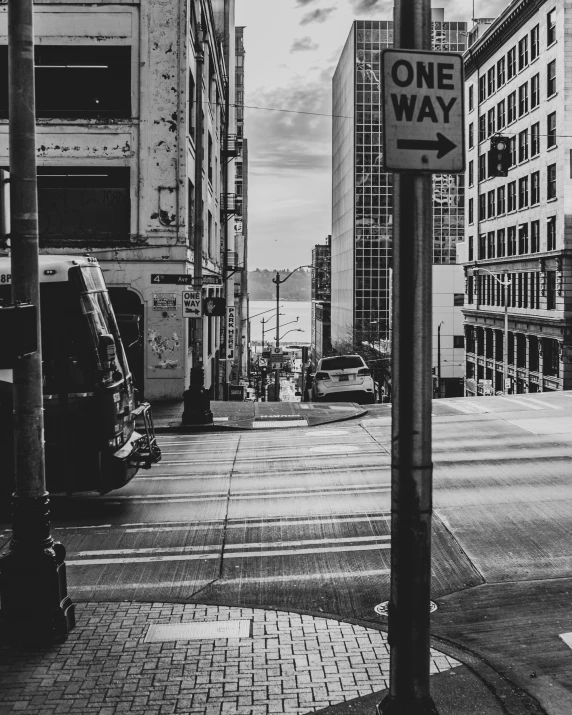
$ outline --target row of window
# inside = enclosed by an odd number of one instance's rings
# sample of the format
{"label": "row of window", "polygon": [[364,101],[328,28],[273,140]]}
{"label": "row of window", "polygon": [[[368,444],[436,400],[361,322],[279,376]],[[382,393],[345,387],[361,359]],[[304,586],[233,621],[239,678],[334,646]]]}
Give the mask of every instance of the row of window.
{"label": "row of window", "polygon": [[[551,271],[541,272],[537,271],[529,272],[502,273],[502,281],[491,275],[469,276],[467,280],[467,303],[483,306],[504,307],[522,308],[555,310],[556,306],[557,284],[557,271]],[[546,305],[541,305],[541,297],[546,297]]]}
{"label": "row of window", "polygon": [[[505,186],[500,186],[488,192],[480,194],[478,198],[478,220],[481,221],[539,204],[540,200],[540,172],[536,171],[529,176],[525,176],[509,183]],[[556,164],[547,165],[546,186],[546,200],[556,199]],[[471,196],[468,201],[468,225],[474,224],[474,200]]]}
{"label": "row of window", "polygon": [[[529,63],[537,59],[540,49],[540,39],[539,24],[531,29],[529,34],[524,36],[518,43],[508,51],[507,55],[499,59],[496,64],[480,77],[478,82],[479,104],[494,94],[496,90],[512,79],[517,73],[517,66],[520,73]],[[546,27],[546,45],[549,46],[555,42],[556,38],[555,9],[553,9],[547,14]],[[469,112],[474,109],[474,85],[470,85],[469,90]]]}
{"label": "row of window", "polygon": [[[482,142],[494,134],[499,133],[507,126],[513,123],[519,118],[527,114],[529,110],[535,109],[540,104],[539,78],[538,74],[530,79],[530,96],[528,89],[528,82],[518,87],[518,97],[516,89],[505,99],[501,100],[496,106],[489,109],[487,113],[479,116],[478,127],[478,143]],[[470,150],[475,146],[474,123],[468,123],[468,145]],[[555,94],[555,75],[552,82],[549,86]],[[556,63],[552,62],[547,66],[549,71],[553,71]],[[554,131],[555,129],[555,112],[548,116],[554,116]]]}
{"label": "row of window", "polygon": [[[541,242],[540,221],[536,220],[531,222],[509,227],[483,233],[479,235],[478,256],[475,256],[474,245],[474,240],[471,235],[468,239],[468,260],[498,258],[507,256],[524,255],[531,253],[537,253],[541,251]],[[556,219],[553,215],[546,220],[546,251],[556,250]]]}
{"label": "row of window", "polygon": [[[518,368],[526,368],[534,372],[542,371],[544,375],[558,377],[560,370],[560,347],[558,341],[550,338],[539,338],[533,335],[508,332],[508,348],[507,363]],[[466,337],[467,353],[472,353],[479,357],[484,357],[504,363],[504,331],[487,328],[480,328],[473,329],[471,325],[466,327]],[[475,363],[468,359],[466,374],[468,379],[475,379]],[[479,379],[485,379],[483,366],[479,364],[477,374]],[[487,379],[492,379],[491,370],[487,369]],[[501,374],[500,376],[498,388],[502,389]]]}

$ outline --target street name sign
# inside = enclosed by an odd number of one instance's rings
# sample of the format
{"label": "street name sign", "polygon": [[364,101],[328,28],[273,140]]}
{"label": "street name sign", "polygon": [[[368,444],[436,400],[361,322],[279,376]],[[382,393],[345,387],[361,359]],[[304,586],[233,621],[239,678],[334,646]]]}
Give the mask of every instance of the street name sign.
{"label": "street name sign", "polygon": [[[154,284],[181,285],[192,285],[197,282],[192,274],[151,274],[151,282]],[[202,285],[219,284],[222,282],[219,275],[203,275],[201,281]]]}
{"label": "street name sign", "polygon": [[203,317],[202,306],[202,291],[182,291],[182,317],[199,319]]}
{"label": "street name sign", "polygon": [[463,79],[462,56],[454,53],[388,49],[382,52],[383,168],[388,171],[426,173],[457,173],[465,171],[465,162],[463,120]]}

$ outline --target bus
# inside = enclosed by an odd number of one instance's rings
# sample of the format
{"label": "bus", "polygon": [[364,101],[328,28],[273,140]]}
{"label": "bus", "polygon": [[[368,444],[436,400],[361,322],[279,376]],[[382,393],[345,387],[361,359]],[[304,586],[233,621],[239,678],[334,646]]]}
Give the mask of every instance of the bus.
{"label": "bus", "polygon": [[[161,459],[161,451],[157,443],[149,403],[139,404],[117,323],[101,268],[96,258],[64,255],[39,255],[39,266],[46,486],[51,493],[108,492],[120,488],[129,482],[140,468],[148,468]],[[1,369],[0,374],[0,444],[4,457],[10,461],[10,468],[1,470],[0,491],[8,494],[14,488],[13,444],[12,369]],[[0,255],[0,306],[11,304],[11,266],[9,257]]]}

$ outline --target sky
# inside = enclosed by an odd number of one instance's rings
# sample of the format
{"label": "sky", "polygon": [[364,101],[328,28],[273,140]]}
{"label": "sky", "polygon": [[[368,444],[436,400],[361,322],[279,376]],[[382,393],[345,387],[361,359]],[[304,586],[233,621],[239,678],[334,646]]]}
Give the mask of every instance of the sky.
{"label": "sky", "polygon": [[[236,0],[236,26],[245,26],[245,134],[249,147],[249,211],[248,224],[249,246],[249,269],[293,268],[311,263],[312,246],[324,242],[331,229],[331,80],[354,19],[392,20],[393,0]],[[433,0],[433,7],[445,8],[445,21],[471,21],[473,0]],[[474,0],[475,17],[495,17],[509,4],[509,0]]]}

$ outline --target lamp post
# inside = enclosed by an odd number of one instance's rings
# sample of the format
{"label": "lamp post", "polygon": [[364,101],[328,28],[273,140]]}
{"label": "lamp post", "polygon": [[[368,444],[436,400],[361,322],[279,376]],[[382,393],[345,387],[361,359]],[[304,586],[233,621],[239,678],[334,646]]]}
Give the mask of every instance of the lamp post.
{"label": "lamp post", "polygon": [[[276,313],[279,314],[279,295],[280,285],[286,281],[293,273],[302,268],[311,268],[311,265],[303,265],[296,268],[288,274],[285,278],[281,280],[279,271],[276,272],[276,277],[272,281],[276,286]],[[280,367],[278,367],[275,374],[275,400],[279,402]],[[279,348],[280,344],[279,329],[280,327],[278,315],[277,317],[276,332],[276,348]]]}
{"label": "lamp post", "polygon": [[[286,335],[291,332],[306,332],[302,329],[292,329],[290,330],[285,332],[280,338],[281,341],[285,336]],[[295,322],[294,320],[293,322]]]}
{"label": "lamp post", "polygon": [[504,297],[504,349],[503,372],[503,394],[508,394],[508,322],[508,308],[510,280],[502,281],[498,278],[496,274],[485,268],[479,267],[473,271],[478,277],[479,271],[484,271],[490,274],[497,283],[505,288]]}
{"label": "lamp post", "polygon": [[[264,318],[260,321],[262,325],[262,349],[264,352],[265,338],[265,325],[271,320],[275,317],[277,317],[278,316],[274,315],[269,318],[265,320]],[[277,315],[286,315],[281,313],[280,313]]]}

